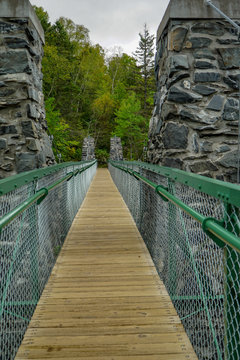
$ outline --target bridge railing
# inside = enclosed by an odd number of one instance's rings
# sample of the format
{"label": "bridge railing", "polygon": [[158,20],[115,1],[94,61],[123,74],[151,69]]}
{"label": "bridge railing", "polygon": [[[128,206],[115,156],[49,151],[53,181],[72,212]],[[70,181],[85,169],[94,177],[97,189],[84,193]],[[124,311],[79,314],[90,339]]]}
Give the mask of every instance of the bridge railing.
{"label": "bridge railing", "polygon": [[68,231],[77,212],[81,205],[96,169],[96,161],[86,162],[66,163],[17,175],[0,181],[0,318],[0,360],[10,360],[14,358],[39,299],[60,251]]}
{"label": "bridge railing", "polygon": [[138,162],[109,162],[109,168],[113,179],[129,208],[152,257],[158,272],[166,287],[199,359],[229,359],[240,359],[240,210],[240,186],[219,181],[174,169]]}

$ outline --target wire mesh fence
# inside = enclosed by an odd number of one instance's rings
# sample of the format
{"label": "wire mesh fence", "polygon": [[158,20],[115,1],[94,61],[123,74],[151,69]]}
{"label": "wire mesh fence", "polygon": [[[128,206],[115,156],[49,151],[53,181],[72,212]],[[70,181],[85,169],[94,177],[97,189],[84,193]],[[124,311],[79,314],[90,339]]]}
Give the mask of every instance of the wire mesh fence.
{"label": "wire mesh fence", "polygon": [[[110,164],[109,169],[113,179],[129,208],[152,257],[159,275],[163,281],[199,359],[203,360],[240,359],[240,256],[238,251],[220,241],[219,245],[203,230],[202,225],[173,203],[163,198],[145,182],[141,181],[130,174]],[[123,162],[122,166],[132,169],[156,184],[161,185],[171,194],[205,217],[217,219],[224,228],[238,237],[240,230],[239,207],[223,201],[210,195],[199,191],[192,187],[173,180],[154,171],[146,169],[139,164],[130,165]],[[238,200],[240,200],[240,187]]]}
{"label": "wire mesh fence", "polygon": [[[0,360],[10,360],[14,358],[42,292],[46,284],[69,229],[76,214],[81,205],[96,170],[95,164],[84,172],[72,177],[50,191],[48,195],[40,204],[34,203],[5,227],[1,230],[0,237]],[[39,190],[50,186],[68,174],[83,167],[85,163],[79,163],[64,168],[52,174],[45,176],[0,197],[0,213],[1,217],[7,214],[32,196]]]}

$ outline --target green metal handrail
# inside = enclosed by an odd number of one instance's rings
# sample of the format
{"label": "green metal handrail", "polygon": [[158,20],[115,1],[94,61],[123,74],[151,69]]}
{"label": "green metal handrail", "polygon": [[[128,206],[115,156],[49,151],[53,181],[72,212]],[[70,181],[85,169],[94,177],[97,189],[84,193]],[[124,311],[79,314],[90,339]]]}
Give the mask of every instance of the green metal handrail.
{"label": "green metal handrail", "polygon": [[235,184],[227,183],[222,181],[183,171],[178,169],[165,167],[157,165],[142,162],[132,161],[114,161],[115,164],[119,164],[121,166],[124,162],[124,165],[133,167],[134,166],[138,166],[142,168],[147,170],[152,171],[167,178],[171,180],[191,187],[195,189],[200,192],[210,195],[223,201],[227,203],[240,207],[240,186]]}
{"label": "green metal handrail", "polygon": [[73,166],[81,165],[89,163],[89,161],[82,161],[80,162],[67,162],[47,167],[26,172],[19,174],[0,180],[0,196],[4,195],[19,188],[32,182],[40,179],[46,176],[51,175],[58,172],[63,169]]}
{"label": "green metal handrail", "polygon": [[[32,196],[19,205],[14,209],[5,215],[0,219],[0,233],[3,228],[11,222],[18,216],[32,205],[35,203],[40,204],[44,200],[48,193],[57,187],[64,182],[70,180],[72,177],[82,173],[92,166],[96,164],[97,160],[88,165],[76,170],[77,171],[70,172],[59,180],[50,185],[49,187],[43,188],[38,191]],[[36,180],[36,173],[38,174],[37,179],[42,178],[44,174],[43,170],[34,171],[34,177],[32,178],[32,172],[28,174],[26,178],[26,174],[21,175],[19,178],[20,181],[17,184],[19,185],[25,177],[28,182],[30,182],[30,178]],[[72,165],[76,165],[78,163],[65,163],[65,166],[54,166],[54,169],[45,169],[47,175],[54,173],[60,169],[68,167]],[[13,180],[14,179],[10,179],[11,185]],[[5,179],[5,184],[7,184],[7,179]],[[10,191],[5,192],[5,187],[4,189],[4,194]],[[23,183],[26,184],[26,181]],[[9,189],[9,186],[6,187]]]}
{"label": "green metal handrail", "polygon": [[[157,194],[167,201],[169,201],[180,208],[189,215],[196,220],[202,225],[203,231],[209,235],[218,246],[222,247],[226,244],[240,253],[240,238],[236,236],[232,233],[227,230],[223,227],[223,223],[216,219],[212,218],[206,217],[196,211],[184,203],[176,197],[169,192],[166,188],[151,181],[137,172],[123,166],[121,166],[117,163],[110,161],[110,164],[114,167],[126,172],[138,179],[142,181],[155,190]],[[228,185],[228,187],[234,189],[234,191],[238,190],[238,195],[237,202],[240,202],[239,195],[240,191],[240,187],[236,188]],[[141,166],[143,163],[134,163],[137,164]],[[185,175],[187,179],[189,175]],[[223,187],[222,183],[221,185],[222,189]],[[170,172],[167,173],[169,176]],[[228,201],[230,200],[228,197]]]}

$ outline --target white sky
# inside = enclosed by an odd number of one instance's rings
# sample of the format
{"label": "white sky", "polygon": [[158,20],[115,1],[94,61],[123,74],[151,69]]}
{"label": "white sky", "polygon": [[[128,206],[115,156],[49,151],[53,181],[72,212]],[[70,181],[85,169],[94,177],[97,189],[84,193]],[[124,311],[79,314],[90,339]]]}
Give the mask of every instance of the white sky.
{"label": "white sky", "polygon": [[83,25],[90,30],[90,38],[93,43],[99,43],[102,47],[108,49],[118,45],[124,49],[122,50],[130,55],[137,49],[139,38],[138,33],[142,31],[145,22],[147,23],[150,33],[156,35],[157,30],[168,4],[170,0],[30,0],[32,5],[41,6],[48,12],[51,22],[62,16],[72,19],[77,24]]}

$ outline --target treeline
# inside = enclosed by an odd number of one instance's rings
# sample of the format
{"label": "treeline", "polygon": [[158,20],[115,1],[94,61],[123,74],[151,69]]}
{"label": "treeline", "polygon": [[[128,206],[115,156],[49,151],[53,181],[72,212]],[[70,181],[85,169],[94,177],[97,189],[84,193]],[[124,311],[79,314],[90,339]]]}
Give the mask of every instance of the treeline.
{"label": "treeline", "polygon": [[108,156],[111,136],[116,135],[122,138],[124,149],[124,157],[131,159],[142,159],[144,146],[147,140],[148,123],[152,112],[155,84],[153,68],[154,42],[154,37],[149,34],[146,24],[140,34],[139,45],[133,57],[117,50],[109,56],[100,45],[91,45],[88,29],[82,25],[76,25],[72,20],[62,17],[53,24],[50,23],[48,13],[41,7],[34,7],[44,29],[46,43],[44,48],[43,69],[43,85],[49,134],[53,136],[54,151],[57,157],[60,153],[63,161],[81,160],[81,149],[83,138],[89,135],[95,137],[97,158],[101,161],[107,160]]}

